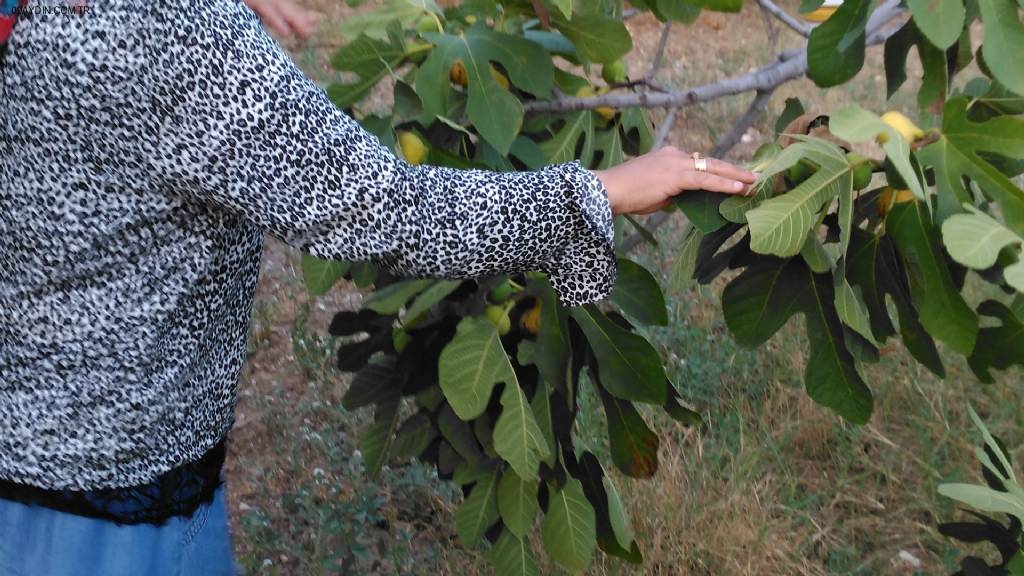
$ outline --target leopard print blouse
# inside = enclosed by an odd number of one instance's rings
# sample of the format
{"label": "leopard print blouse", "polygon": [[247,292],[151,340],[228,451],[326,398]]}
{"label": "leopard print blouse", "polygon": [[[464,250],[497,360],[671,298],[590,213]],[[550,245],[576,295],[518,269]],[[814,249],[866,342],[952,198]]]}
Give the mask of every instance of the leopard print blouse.
{"label": "leopard print blouse", "polygon": [[330,102],[322,89],[303,75],[240,0],[96,0],[83,15],[37,13],[21,18],[10,41],[0,83],[0,404],[0,479],[48,489],[88,490],[142,485],[174,467],[196,460],[225,437],[230,428],[265,231],[319,258],[372,261],[405,276],[465,278],[528,270],[546,271],[564,304],[577,305],[606,297],[616,277],[611,218],[605,191],[595,175],[573,162],[536,172],[500,173],[407,165]]}

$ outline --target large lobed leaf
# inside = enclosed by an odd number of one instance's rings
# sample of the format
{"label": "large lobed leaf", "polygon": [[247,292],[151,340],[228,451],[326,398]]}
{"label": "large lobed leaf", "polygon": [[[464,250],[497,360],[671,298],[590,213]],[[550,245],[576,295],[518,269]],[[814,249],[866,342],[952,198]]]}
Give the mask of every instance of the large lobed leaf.
{"label": "large lobed leaf", "polygon": [[400,65],[407,55],[401,35],[401,29],[392,24],[381,38],[363,34],[342,48],[332,59],[332,64],[336,69],[355,73],[358,77],[354,83],[334,83],[328,87],[328,94],[333,102],[341,108],[348,108],[366,96],[373,87]]}
{"label": "large lobed leaf", "polygon": [[608,554],[637,564],[642,563],[643,559],[636,541],[629,519],[617,490],[594,454],[590,452],[585,452],[579,457],[578,470],[573,473],[580,481],[585,495],[595,510],[597,542],[599,547]]}
{"label": "large lobed leaf", "polygon": [[911,300],[909,285],[904,268],[901,264],[890,236],[877,236],[858,229],[852,235],[847,268],[847,277],[852,285],[860,289],[869,314],[869,322],[875,339],[882,342],[896,333],[887,307],[887,297],[891,297],[899,317],[899,328],[903,343],[914,358],[940,377],[945,377],[945,371],[934,341],[921,324],[917,310]]}
{"label": "large lobed leaf", "polygon": [[632,261],[625,258],[618,258],[618,273],[615,286],[610,297],[611,301],[627,314],[645,324],[662,326],[667,325],[668,319],[665,299],[659,284],[653,276],[647,269]]}
{"label": "large lobed leaf", "polygon": [[1024,68],[1021,64],[1020,55],[1024,53],[1024,24],[1022,24],[1019,11],[1020,7],[1014,4],[1013,0],[983,0],[978,3],[985,26],[982,51],[986,65],[1000,83],[1018,94],[1024,95]]}
{"label": "large lobed leaf", "polygon": [[326,294],[334,285],[337,281],[341,279],[351,266],[351,262],[324,260],[304,253],[301,261],[304,283],[311,296],[320,296]]}
{"label": "large lobed leaf", "polygon": [[508,153],[519,132],[523,119],[523,109],[519,98],[499,85],[491,73],[491,62],[498,62],[507,70],[511,82],[517,87],[537,96],[548,96],[555,80],[551,59],[543,47],[522,37],[496,32],[479,23],[459,36],[433,33],[424,34],[424,38],[436,46],[417,73],[416,88],[423,105],[424,117],[431,119],[447,115],[449,91],[449,69],[458,59],[464,63],[468,80],[468,101],[466,110],[470,120],[484,139],[502,156]]}
{"label": "large lobed leaf", "polygon": [[[1009,246],[1020,246],[1024,241],[1020,236],[1012,232],[992,217],[971,205],[965,205],[968,213],[951,216],[942,225],[943,241],[951,257],[958,262],[971,268],[984,270],[995,265],[1002,250]],[[1024,293],[1024,286],[1014,286],[1018,290]]]}
{"label": "large lobed leaf", "polygon": [[656,473],[658,466],[658,450],[660,443],[659,438],[648,426],[632,403],[614,397],[602,388],[599,389],[608,422],[608,429],[612,459],[617,468],[624,474],[633,478],[650,478]]}
{"label": "large lobed leaf", "polygon": [[923,164],[933,167],[939,196],[938,209],[940,221],[961,210],[962,204],[974,204],[974,198],[964,183],[965,178],[972,180],[999,205],[1008,228],[1024,235],[1024,192],[1007,176],[981,154],[990,153],[1014,159],[1024,159],[1024,117],[1000,116],[981,122],[971,122],[967,116],[969,102],[967,98],[954,98],[946,104],[943,116],[942,137],[918,152]]}
{"label": "large lobed leaf", "polygon": [[502,412],[496,423],[493,435],[495,452],[511,465],[517,475],[525,480],[536,481],[540,461],[546,459],[551,455],[547,441],[537,422],[524,394],[517,382],[507,382],[501,397]]}
{"label": "large lobed leaf", "polygon": [[583,331],[597,359],[603,386],[616,398],[660,405],[664,404],[667,398],[666,376],[658,353],[646,339],[619,326],[593,305],[572,309],[571,314]]}
{"label": "large lobed leaf", "polygon": [[500,341],[500,336],[492,323],[484,318],[466,317],[459,323],[456,335],[441,353],[439,361],[439,374],[440,384],[446,398],[459,418],[466,421],[473,420],[482,414],[488,403],[495,384],[502,382],[509,386],[519,386],[515,374]]}
{"label": "large lobed leaf", "polygon": [[943,255],[938,232],[933,225],[924,203],[916,201],[895,204],[886,221],[886,231],[892,237],[905,265],[911,293],[915,306],[920,312],[921,322],[931,335],[963,354],[970,354],[973,349],[978,331],[978,317],[964,300],[953,279]]}
{"label": "large lobed leaf", "polygon": [[556,27],[568,38],[572,41],[580,55],[590,62],[603,63],[615,62],[629,52],[633,46],[631,35],[621,20],[594,14],[593,15],[577,14],[569,20],[557,14],[553,19]]}
{"label": "large lobed leaf", "polygon": [[853,179],[852,168],[837,145],[813,138],[800,145],[790,146],[775,160],[763,174],[762,178],[770,177],[777,168],[793,161],[793,157],[806,152],[819,166],[817,171],[789,192],[764,201],[757,207],[745,213],[751,234],[751,249],[758,253],[783,257],[793,256],[800,253],[820,210],[838,196],[852,192]]}
{"label": "large lobed leaf", "polygon": [[529,542],[505,530],[490,551],[489,558],[495,569],[496,576],[538,576],[539,572]]}
{"label": "large lobed leaf", "polygon": [[830,87],[845,83],[856,75],[863,66],[865,53],[865,29],[871,4],[870,0],[846,0],[826,22],[814,28],[808,40],[807,55],[809,77],[820,87]]}
{"label": "large lobed leaf", "polygon": [[338,29],[345,37],[354,38],[362,34],[375,39],[385,39],[388,35],[388,30],[397,20],[403,27],[407,26],[427,12],[440,14],[441,10],[433,0],[388,0],[382,8],[357,15],[347,17]]}
{"label": "large lobed leaf", "polygon": [[597,543],[596,536],[596,522],[594,509],[585,497],[581,484],[574,478],[568,478],[564,486],[551,494],[546,514],[542,526],[542,540],[546,551],[556,563],[571,573],[581,573],[589,566]]}
{"label": "large lobed leaf", "polygon": [[804,374],[805,386],[811,398],[852,422],[865,423],[871,415],[873,402],[871,393],[858,372],[854,358],[845,345],[842,324],[835,308],[835,298],[830,277],[813,273],[799,257],[786,260],[767,259],[750,266],[727,286],[722,298],[722,306],[727,324],[738,342],[747,347],[758,347],[779,330],[796,313],[804,313],[811,350]]}
{"label": "large lobed leaf", "polygon": [[988,383],[994,382],[994,378],[990,372],[991,369],[1006,370],[1014,366],[1024,367],[1024,312],[1018,314],[1000,302],[990,300],[981,304],[978,309],[980,314],[998,321],[999,325],[982,328],[979,332],[975,348],[969,359],[969,365],[981,381]]}
{"label": "large lobed leaf", "polygon": [[947,49],[957,41],[965,24],[966,12],[963,0],[907,0],[914,20],[919,28],[932,43],[942,50]]}
{"label": "large lobed leaf", "polygon": [[518,538],[527,538],[539,511],[538,496],[538,483],[534,480],[524,480],[512,471],[506,471],[501,478],[498,489],[498,508],[503,522],[507,529]]}
{"label": "large lobed leaf", "polygon": [[492,472],[479,479],[456,512],[455,517],[456,528],[460,539],[465,546],[472,548],[478,547],[487,529],[499,519],[497,492],[499,483],[498,472]]}
{"label": "large lobed leaf", "polygon": [[[948,90],[951,73],[949,59],[945,50],[938,48],[923,35],[914,20],[910,20],[886,41],[884,51],[884,64],[887,88],[887,96],[891,98],[907,79],[906,63],[912,48],[916,48],[921,66],[921,84],[918,90],[918,103],[921,108],[929,108],[937,104],[941,106],[945,99]],[[964,42],[965,49],[962,58],[965,64],[971,54],[969,42]],[[960,63],[961,57],[958,52],[956,63]]]}

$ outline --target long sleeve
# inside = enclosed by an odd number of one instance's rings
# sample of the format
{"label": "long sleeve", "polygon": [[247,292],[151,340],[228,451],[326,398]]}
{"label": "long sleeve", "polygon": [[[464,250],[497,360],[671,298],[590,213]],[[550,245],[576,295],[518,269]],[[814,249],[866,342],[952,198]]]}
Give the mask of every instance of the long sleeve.
{"label": "long sleeve", "polygon": [[186,4],[190,8],[157,55],[173,79],[152,90],[162,116],[150,160],[159,185],[176,194],[186,194],[242,216],[298,248],[323,258],[374,261],[401,275],[432,277],[471,277],[532,270],[546,271],[564,304],[577,305],[607,297],[615,278],[611,215],[606,192],[596,176],[575,162],[534,172],[502,173],[408,165],[331,103],[322,89],[303,75],[240,0],[203,0]]}

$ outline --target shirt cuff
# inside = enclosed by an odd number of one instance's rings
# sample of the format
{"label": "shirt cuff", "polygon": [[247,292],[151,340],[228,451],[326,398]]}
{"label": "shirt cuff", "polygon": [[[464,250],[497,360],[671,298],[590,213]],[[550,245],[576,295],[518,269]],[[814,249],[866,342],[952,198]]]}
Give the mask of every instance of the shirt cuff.
{"label": "shirt cuff", "polygon": [[578,161],[553,167],[561,172],[566,183],[573,223],[569,230],[567,239],[552,256],[545,269],[562,304],[569,307],[591,303],[608,298],[614,285],[617,272],[614,243],[614,231],[611,211],[606,189],[598,177],[592,172],[585,169]]}

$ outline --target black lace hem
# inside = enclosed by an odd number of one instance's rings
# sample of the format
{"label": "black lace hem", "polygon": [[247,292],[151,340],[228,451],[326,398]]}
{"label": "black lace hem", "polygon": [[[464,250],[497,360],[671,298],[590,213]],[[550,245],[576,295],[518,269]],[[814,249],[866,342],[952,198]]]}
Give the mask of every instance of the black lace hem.
{"label": "black lace hem", "polygon": [[134,487],[85,491],[59,490],[47,490],[0,479],[0,498],[31,505],[36,505],[76,515],[106,520],[121,524],[147,524],[160,525],[174,517],[190,517],[201,505],[211,502],[215,492],[222,483],[221,475],[226,453],[226,445],[223,441],[203,455],[200,460],[180,466],[164,474],[149,484]]}

